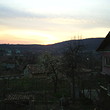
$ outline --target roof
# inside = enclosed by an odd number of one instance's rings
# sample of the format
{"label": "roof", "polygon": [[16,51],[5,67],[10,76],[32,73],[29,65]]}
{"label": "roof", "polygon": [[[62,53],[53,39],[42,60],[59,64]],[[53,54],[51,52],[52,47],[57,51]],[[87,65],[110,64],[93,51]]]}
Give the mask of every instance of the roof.
{"label": "roof", "polygon": [[34,99],[34,95],[26,94],[9,94],[5,99],[5,101],[14,101],[27,100]]}
{"label": "roof", "polygon": [[28,64],[27,67],[29,70],[31,74],[33,74],[44,73],[45,71],[45,69],[41,66],[33,64]]}
{"label": "roof", "polygon": [[105,38],[97,49],[97,51],[103,51],[109,44],[110,46],[110,30],[109,32],[106,36]]}

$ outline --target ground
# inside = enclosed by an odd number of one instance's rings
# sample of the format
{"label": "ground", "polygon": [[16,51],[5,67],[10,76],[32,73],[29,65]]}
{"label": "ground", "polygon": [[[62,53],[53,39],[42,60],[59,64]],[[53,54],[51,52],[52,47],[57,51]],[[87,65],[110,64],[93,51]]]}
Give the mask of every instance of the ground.
{"label": "ground", "polygon": [[[53,84],[50,80],[46,79],[27,78],[23,78],[21,79],[13,79],[9,80],[9,79],[0,80],[0,86],[3,88],[0,91],[0,97],[1,101],[0,106],[2,109],[0,110],[30,110],[28,109],[33,110],[68,110],[93,110],[94,105],[93,105],[91,101],[82,99],[78,100],[76,100],[73,102],[72,103],[70,89],[70,85],[67,80],[59,80],[58,84],[58,88],[56,93],[54,93],[54,88]],[[16,99],[14,103],[10,103],[6,104],[4,99],[10,95],[10,94],[14,95],[15,94],[25,94],[23,95],[30,94],[34,96],[34,97],[32,100],[31,97],[28,101],[28,103],[26,103],[23,105],[19,102],[21,102],[21,100],[17,101],[20,103],[15,104],[16,100],[18,100],[18,98]],[[68,98],[68,101],[66,100],[65,104],[62,105],[61,103],[61,99],[64,95],[67,100]],[[30,101],[33,100],[34,100],[34,102]],[[3,85],[5,86],[2,86]]]}

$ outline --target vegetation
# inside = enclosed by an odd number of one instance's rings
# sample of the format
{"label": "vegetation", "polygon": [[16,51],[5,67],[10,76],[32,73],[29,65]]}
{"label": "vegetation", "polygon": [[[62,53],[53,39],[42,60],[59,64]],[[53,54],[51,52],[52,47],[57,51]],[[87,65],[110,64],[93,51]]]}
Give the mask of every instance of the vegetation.
{"label": "vegetation", "polygon": [[[35,65],[43,71],[46,76],[45,78],[35,77],[29,77],[15,78],[11,78],[3,77],[5,78],[0,80],[0,88],[1,86],[0,93],[0,97],[1,103],[0,108],[4,103],[5,99],[11,94],[30,94],[34,95],[34,99],[32,100],[35,100],[34,104],[36,109],[39,110],[44,110],[44,108],[48,110],[51,108],[55,110],[60,110],[62,106],[64,109],[67,108],[70,110],[81,110],[79,109],[85,110],[89,110],[93,109],[94,106],[91,100],[91,97],[90,99],[86,98],[85,97],[83,93],[86,90],[88,90],[91,96],[91,91],[94,89],[98,89],[98,83],[101,82],[96,73],[100,71],[100,67],[99,69],[101,63],[99,59],[101,58],[96,56],[96,54],[93,54],[89,52],[85,52],[83,48],[85,48],[84,45],[74,45],[73,43],[69,43],[65,48],[66,49],[62,50],[63,53],[58,54],[47,52],[40,54],[28,52],[23,55],[19,55],[11,56],[11,60],[15,61],[16,68],[14,68],[17,74],[23,73],[24,69],[29,64],[33,64]],[[31,106],[31,99],[30,99],[27,105]],[[0,70],[2,70],[2,69],[3,64],[1,62],[0,66]],[[30,107],[26,108],[24,109],[30,109],[28,108]],[[9,70],[10,71],[10,75],[11,75],[11,71]],[[95,70],[95,75],[94,73]],[[63,105],[61,104],[64,103]]]}

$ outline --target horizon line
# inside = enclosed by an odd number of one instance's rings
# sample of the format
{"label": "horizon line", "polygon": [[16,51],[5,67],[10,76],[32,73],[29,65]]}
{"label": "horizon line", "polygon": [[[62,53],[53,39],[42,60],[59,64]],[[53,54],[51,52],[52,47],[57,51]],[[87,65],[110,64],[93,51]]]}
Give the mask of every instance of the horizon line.
{"label": "horizon line", "polygon": [[45,46],[52,45],[64,42],[75,40],[80,40],[93,39],[103,39],[105,37],[96,37],[94,38],[90,38],[78,39],[74,39],[62,41],[54,43],[48,44],[43,43],[39,43],[33,44],[35,43],[30,43],[28,44],[29,43],[24,44],[18,43],[0,43],[0,45],[38,45]]}

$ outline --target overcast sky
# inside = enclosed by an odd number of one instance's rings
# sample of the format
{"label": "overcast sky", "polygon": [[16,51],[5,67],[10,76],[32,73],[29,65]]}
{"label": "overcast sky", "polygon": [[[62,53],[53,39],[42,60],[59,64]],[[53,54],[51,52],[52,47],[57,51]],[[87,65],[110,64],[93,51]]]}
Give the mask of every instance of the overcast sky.
{"label": "overcast sky", "polygon": [[110,4],[110,0],[0,0],[0,43],[21,44],[48,44],[69,40],[76,38],[90,38],[101,37],[105,37],[106,35],[110,30],[110,7],[109,9]]}

